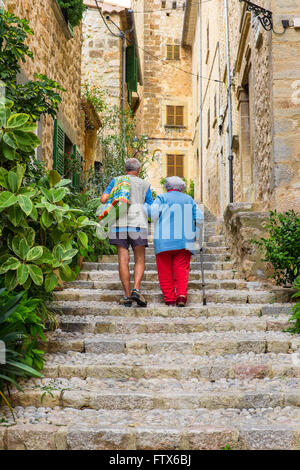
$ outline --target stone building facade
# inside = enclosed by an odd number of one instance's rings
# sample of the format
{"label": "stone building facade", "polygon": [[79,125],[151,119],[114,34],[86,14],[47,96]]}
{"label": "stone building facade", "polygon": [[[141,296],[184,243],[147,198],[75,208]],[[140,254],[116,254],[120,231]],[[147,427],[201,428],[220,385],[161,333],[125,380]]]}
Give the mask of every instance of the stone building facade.
{"label": "stone building facade", "polygon": [[[299,134],[300,112],[300,72],[296,59],[300,53],[300,29],[294,26],[294,21],[300,17],[300,3],[283,0],[260,0],[259,5],[272,12],[274,32],[265,30],[257,17],[247,9],[246,3],[218,0],[200,3],[200,15],[198,2],[187,1],[182,40],[183,44],[192,48],[192,71],[201,78],[193,80],[193,117],[194,129],[193,142],[198,170],[199,179],[196,185],[196,196],[218,217],[225,215],[228,242],[234,248],[235,258],[243,275],[251,279],[264,275],[264,268],[258,261],[258,255],[249,242],[251,236],[258,237],[264,234],[264,224],[268,217],[268,210],[275,209],[282,211],[300,208],[300,167]],[[230,205],[229,156],[232,152],[233,158],[233,204]],[[228,107],[227,68],[228,61],[230,70],[230,89],[232,105],[231,120]],[[225,8],[226,2],[228,6],[228,36],[226,35]],[[230,120],[232,125],[232,139],[228,139]],[[287,20],[289,24],[285,30],[281,20]],[[226,43],[227,36],[229,47],[227,56]]]}
{"label": "stone building facade", "polygon": [[143,133],[148,136],[150,152],[155,156],[156,160],[149,170],[149,178],[154,191],[162,192],[161,179],[172,174],[183,176],[190,181],[194,178],[194,162],[192,156],[192,89],[191,56],[190,49],[181,47],[181,38],[184,16],[183,2],[163,1],[158,0],[144,0],[144,12],[139,21],[144,21],[144,103],[143,107],[144,119]]}
{"label": "stone building facade", "polygon": [[[203,156],[199,159],[200,183],[196,188],[198,197],[203,196],[203,201],[215,215],[222,216],[229,201],[229,175],[228,158],[231,146],[233,157],[233,193],[235,202],[253,203],[257,209],[265,211],[274,208],[282,210],[300,206],[300,170],[298,132],[300,112],[298,94],[298,81],[300,76],[295,59],[300,53],[300,29],[292,27],[294,19],[300,16],[300,5],[294,2],[287,2],[283,0],[261,0],[259,4],[273,13],[274,30],[277,34],[264,30],[260,22],[253,13],[247,11],[245,2],[228,2],[229,44],[229,51],[232,109],[232,142],[228,140],[228,118],[226,42],[224,0],[214,0],[202,4],[200,18],[197,3],[188,0],[183,31],[183,44],[192,47],[192,62],[193,72],[203,76],[199,89],[195,79],[193,89],[193,101],[197,106],[193,113],[193,121],[202,124],[195,139],[197,151]],[[289,20],[290,26],[284,31],[281,20]],[[200,106],[199,95],[202,94],[202,106]],[[199,57],[201,52],[201,74]],[[201,51],[199,45],[201,36]]]}
{"label": "stone building facade", "polygon": [[[65,142],[65,151],[71,151],[75,144],[78,152],[83,155],[85,151],[85,134],[84,115],[81,105],[81,46],[82,38],[81,27],[75,27],[73,36],[56,0],[42,0],[35,2],[28,0],[5,0],[5,8],[19,17],[28,19],[34,34],[28,38],[28,44],[34,55],[34,60],[28,59],[22,66],[22,80],[33,79],[34,73],[44,74],[61,84],[67,91],[61,94],[62,100],[57,119],[64,132]],[[41,155],[48,168],[53,168],[54,132],[54,120],[46,115],[39,124],[42,143],[41,148]]]}
{"label": "stone building facade", "polygon": [[[108,3],[102,4],[98,2],[99,9],[94,1],[90,0],[85,0],[85,4],[87,8],[83,20],[82,77],[83,84],[87,84],[90,89],[96,88],[105,92],[104,98],[106,103],[109,107],[117,106],[121,109],[122,91],[122,76],[123,58],[122,39],[119,37],[120,31],[130,31],[126,36],[125,47],[134,43],[138,61],[138,79],[137,92],[133,92],[129,98],[126,81],[125,84],[125,90],[124,103],[125,109],[131,108],[137,120],[136,134],[140,134],[142,130],[143,119],[142,121],[143,112],[141,104],[143,99],[143,67],[141,51],[137,44],[143,44],[143,27],[135,22],[135,18],[132,12],[124,7]],[[101,148],[95,144],[97,147],[96,161],[101,163],[104,157]],[[99,8],[107,24],[106,26],[100,13]],[[141,0],[135,0],[138,7]]]}

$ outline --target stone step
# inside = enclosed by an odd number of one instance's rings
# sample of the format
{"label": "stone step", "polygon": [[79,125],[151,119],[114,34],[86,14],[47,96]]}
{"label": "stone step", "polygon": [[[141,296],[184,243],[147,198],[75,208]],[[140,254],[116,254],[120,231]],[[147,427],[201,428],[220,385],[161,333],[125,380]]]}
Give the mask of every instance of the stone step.
{"label": "stone step", "polygon": [[[107,279],[114,281],[119,281],[119,272],[107,271],[103,270],[99,271],[91,270],[93,271],[81,271],[78,276],[76,280],[85,280],[100,281],[102,280],[107,281]],[[237,279],[238,281],[238,276],[236,271],[226,270],[225,271],[219,270],[205,270],[205,279],[207,280],[211,279],[228,280]],[[158,281],[158,277],[157,270],[147,270],[144,275],[143,280],[146,281]],[[189,276],[190,281],[197,280],[202,280],[201,271],[192,270]],[[242,283],[244,280],[239,279]],[[133,272],[131,272],[132,278],[133,276]]]}
{"label": "stone step", "polygon": [[186,318],[191,317],[195,318],[206,317],[248,316],[275,315],[289,315],[292,304],[280,304],[276,303],[267,305],[263,304],[219,304],[211,303],[206,306],[194,304],[185,308],[173,307],[168,307],[162,304],[148,304],[147,308],[141,308],[134,306],[128,308],[103,302],[90,301],[89,302],[83,301],[56,301],[51,306],[61,311],[66,315],[75,315],[79,316],[94,315],[124,317],[157,317],[172,318],[177,317]]}
{"label": "stone step", "polygon": [[140,378],[148,379],[171,378],[187,380],[193,378],[212,381],[223,379],[260,379],[266,377],[272,378],[279,377],[300,377],[300,362],[294,354],[266,353],[256,354],[252,352],[232,355],[216,356],[211,357],[207,355],[201,356],[168,352],[158,355],[106,354],[82,353],[70,351],[65,354],[60,353],[54,354],[46,354],[47,363],[43,371],[44,376],[50,378],[66,378],[79,377],[84,379],[90,377],[120,379]]}
{"label": "stone step", "polygon": [[[270,292],[265,291],[245,290],[207,289],[206,294],[207,302],[220,303],[269,303],[274,301],[274,294]],[[92,301],[90,300],[101,302],[119,302],[119,300],[123,295],[123,291],[114,290],[114,291],[98,289],[76,289],[68,288],[61,291],[55,291],[54,296],[55,300],[76,301]],[[161,291],[143,291],[146,301],[162,304],[163,302],[163,297]],[[193,304],[202,302],[202,291],[189,291],[188,298],[188,306]]]}
{"label": "stone step", "polygon": [[48,341],[45,346],[47,352],[52,353],[60,352],[65,353],[69,351],[97,353],[98,354],[118,354],[122,353],[127,354],[160,354],[164,352],[176,352],[186,354],[210,355],[214,356],[228,354],[238,354],[242,353],[253,352],[257,354],[269,352],[280,353],[286,353],[293,352],[293,336],[287,333],[282,333],[270,331],[264,332],[259,331],[253,332],[246,331],[216,332],[206,332],[183,334],[149,334],[94,334],[68,333],[59,330],[48,335]]}
{"label": "stone step", "polygon": [[[209,409],[230,408],[241,409],[287,407],[287,406],[300,407],[300,378],[287,378],[283,381],[279,379],[223,379],[215,382],[203,381],[195,378],[187,381],[174,379],[138,379],[122,380],[89,378],[85,380],[75,377],[71,379],[45,379],[31,380],[21,384],[24,393],[12,388],[10,395],[11,405],[26,407],[31,406],[38,407],[42,405],[52,408],[56,407],[81,409],[85,408],[99,410],[119,410],[184,409],[195,409],[202,408]],[[49,393],[45,394],[46,389]]]}
{"label": "stone step", "polygon": [[0,448],[14,450],[138,450],[221,450],[228,447],[233,450],[243,449],[256,450],[286,450],[299,449],[300,428],[299,430],[300,411],[297,407],[251,409],[245,410],[231,408],[212,410],[199,409],[169,410],[82,410],[71,408],[53,410],[43,407],[18,408],[16,412],[16,423],[13,423],[9,410],[5,410],[5,417],[12,426],[0,426]]}
{"label": "stone step", "polygon": [[[118,272],[118,263],[116,262],[102,263],[84,262],[81,268],[85,271],[96,270],[114,271]],[[212,262],[203,262],[203,270],[230,270],[234,269],[234,263],[231,261],[216,261]],[[201,265],[200,261],[191,261],[191,270],[201,270]],[[146,263],[146,270],[156,270],[156,262],[150,262]],[[129,262],[129,267],[132,271],[134,267],[134,262]]]}
{"label": "stone step", "polygon": [[66,315],[60,317],[59,321],[60,329],[67,332],[95,333],[96,334],[106,333],[129,334],[135,333],[139,334],[148,333],[192,333],[206,331],[237,331],[241,330],[254,331],[281,331],[291,326],[288,315],[282,315],[275,318],[271,316],[257,317],[237,317],[239,316],[225,317],[198,318],[190,317],[182,318],[178,317],[168,318],[159,317],[141,318],[122,318],[118,316],[76,316]]}
{"label": "stone step", "polygon": [[[98,263],[88,262],[84,262],[82,268],[88,270],[94,269],[96,270],[100,270],[102,264],[113,263],[118,263],[118,255],[104,255]],[[229,253],[203,253],[203,261],[205,262],[226,261],[230,261],[230,257]],[[154,253],[150,254],[147,249],[145,259],[146,263],[156,263],[156,258]],[[200,255],[198,254],[192,257],[192,261],[199,261]],[[130,262],[134,262],[134,256],[131,250],[130,253]],[[95,264],[100,264],[100,266],[95,266]]]}
{"label": "stone step", "polygon": [[[69,283],[65,283],[64,286],[65,289],[71,288],[74,289],[89,289],[116,290],[120,290],[121,284],[119,279],[114,280],[114,281],[110,279],[109,282],[106,280],[93,281],[91,280],[77,280]],[[222,289],[220,290],[228,289],[232,290],[235,289],[239,290],[239,289],[243,290],[247,289],[253,291],[253,283],[248,283],[247,281],[239,280],[206,280],[205,285],[206,289],[211,290]],[[159,287],[158,282],[153,280],[154,281],[143,281],[141,287],[142,291],[156,291]],[[199,280],[196,281],[190,280],[188,286],[190,290],[202,290],[202,282]],[[257,284],[257,290],[263,291],[264,287],[263,284]]]}

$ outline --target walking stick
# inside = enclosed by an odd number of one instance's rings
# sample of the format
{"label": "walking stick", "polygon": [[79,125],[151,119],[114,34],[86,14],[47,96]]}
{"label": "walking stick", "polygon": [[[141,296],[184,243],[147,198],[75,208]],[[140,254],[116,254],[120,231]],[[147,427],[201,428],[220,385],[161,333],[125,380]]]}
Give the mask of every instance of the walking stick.
{"label": "walking stick", "polygon": [[200,251],[200,256],[201,270],[202,286],[203,300],[203,304],[204,306],[207,305],[206,295],[205,290],[205,282],[204,273],[203,256],[203,246],[201,246]]}

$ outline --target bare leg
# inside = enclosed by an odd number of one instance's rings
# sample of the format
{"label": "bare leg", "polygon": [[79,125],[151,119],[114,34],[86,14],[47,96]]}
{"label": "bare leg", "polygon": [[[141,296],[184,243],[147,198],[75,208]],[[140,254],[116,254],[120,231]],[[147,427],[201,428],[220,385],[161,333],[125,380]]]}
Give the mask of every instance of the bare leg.
{"label": "bare leg", "polygon": [[145,269],[145,246],[136,246],[134,249],[135,266],[134,269],[134,289],[140,290],[141,281],[142,281]]}
{"label": "bare leg", "polygon": [[129,260],[129,250],[121,246],[118,246],[118,253],[119,269],[119,273],[122,284],[123,285],[124,293],[126,297],[130,297],[130,281]]}

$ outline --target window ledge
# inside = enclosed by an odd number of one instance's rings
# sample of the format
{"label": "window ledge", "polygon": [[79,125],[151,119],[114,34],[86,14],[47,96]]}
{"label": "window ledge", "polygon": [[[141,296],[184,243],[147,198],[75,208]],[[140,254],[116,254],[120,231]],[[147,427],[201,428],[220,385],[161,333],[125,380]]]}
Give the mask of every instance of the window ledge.
{"label": "window ledge", "polygon": [[60,6],[57,1],[58,0],[51,0],[51,6],[57,20],[60,25],[67,40],[69,40],[73,38],[73,36],[70,30],[65,18],[63,14]]}
{"label": "window ledge", "polygon": [[164,127],[167,129],[187,129],[187,127],[186,126],[170,125],[165,125]]}

